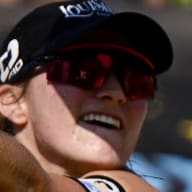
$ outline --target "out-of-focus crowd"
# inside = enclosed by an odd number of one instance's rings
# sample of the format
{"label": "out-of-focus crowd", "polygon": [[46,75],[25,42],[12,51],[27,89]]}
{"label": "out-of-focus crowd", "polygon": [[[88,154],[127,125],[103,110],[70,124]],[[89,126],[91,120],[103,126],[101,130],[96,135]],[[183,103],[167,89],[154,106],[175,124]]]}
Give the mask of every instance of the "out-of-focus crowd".
{"label": "out-of-focus crowd", "polygon": [[0,0],[0,6],[4,7],[13,6],[25,5],[32,4],[41,4],[56,1],[54,0]]}
{"label": "out-of-focus crowd", "polygon": [[[132,3],[140,4],[151,7],[162,7],[174,5],[179,5],[183,6],[192,5],[192,0],[127,0],[127,2]],[[38,5],[50,2],[58,1],[56,0],[0,0],[0,6],[6,6],[4,7],[11,6],[24,5],[33,4]],[[64,1],[66,0],[62,0]]]}

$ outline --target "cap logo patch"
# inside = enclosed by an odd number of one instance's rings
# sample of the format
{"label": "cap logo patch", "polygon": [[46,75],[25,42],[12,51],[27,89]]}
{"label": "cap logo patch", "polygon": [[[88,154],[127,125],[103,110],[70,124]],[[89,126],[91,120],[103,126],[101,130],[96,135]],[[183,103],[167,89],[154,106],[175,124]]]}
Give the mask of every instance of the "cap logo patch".
{"label": "cap logo patch", "polygon": [[105,3],[97,0],[87,0],[89,1],[84,1],[81,3],[75,4],[63,5],[59,6],[59,8],[65,16],[66,18],[83,17],[89,17],[95,13],[95,14],[100,15],[109,15],[113,14],[112,10],[104,4]]}
{"label": "cap logo patch", "polygon": [[10,41],[7,47],[7,49],[0,57],[0,74],[1,82],[5,82],[10,79],[10,78],[14,76],[19,72],[23,65],[23,63],[22,59],[19,59],[19,44],[18,40],[14,39]]}

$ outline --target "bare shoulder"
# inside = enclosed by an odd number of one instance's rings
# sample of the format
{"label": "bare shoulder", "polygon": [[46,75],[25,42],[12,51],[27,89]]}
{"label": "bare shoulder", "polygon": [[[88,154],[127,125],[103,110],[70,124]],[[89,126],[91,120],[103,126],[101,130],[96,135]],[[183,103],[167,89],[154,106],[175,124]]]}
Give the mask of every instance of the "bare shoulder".
{"label": "bare shoulder", "polygon": [[65,191],[76,192],[92,192],[96,191],[103,192],[159,192],[159,191],[138,176],[130,172],[126,171],[94,171],[89,173],[88,173],[83,176],[80,178],[76,179],[72,179],[69,177],[63,177],[55,175],[51,175],[52,185],[50,192],[61,192]]}
{"label": "bare shoulder", "polygon": [[96,176],[102,176],[113,179],[113,180],[119,184],[124,188],[125,192],[159,192],[159,190],[158,190],[152,186],[140,177],[130,172],[126,171],[120,171],[115,170],[111,171],[97,171],[89,173],[83,176],[85,178]]}

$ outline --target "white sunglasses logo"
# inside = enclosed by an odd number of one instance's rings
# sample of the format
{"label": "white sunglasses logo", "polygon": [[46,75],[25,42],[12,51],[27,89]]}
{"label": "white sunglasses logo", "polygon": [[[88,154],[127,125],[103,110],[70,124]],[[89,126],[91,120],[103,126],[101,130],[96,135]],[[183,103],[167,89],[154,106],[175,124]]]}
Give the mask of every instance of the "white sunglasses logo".
{"label": "white sunglasses logo", "polygon": [[[7,49],[4,54],[0,57],[0,74],[1,82],[5,82],[15,75],[19,72],[23,65],[23,63],[22,59],[19,59],[19,44],[18,40],[14,39],[10,41],[7,47]],[[3,65],[7,64],[6,65],[6,66]]]}

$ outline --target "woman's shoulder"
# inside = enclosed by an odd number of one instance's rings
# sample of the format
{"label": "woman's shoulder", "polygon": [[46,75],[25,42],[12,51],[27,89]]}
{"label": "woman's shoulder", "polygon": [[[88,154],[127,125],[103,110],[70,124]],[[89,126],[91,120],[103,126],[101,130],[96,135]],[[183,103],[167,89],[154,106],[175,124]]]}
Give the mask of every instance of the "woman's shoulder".
{"label": "woman's shoulder", "polygon": [[93,183],[99,183],[110,184],[111,182],[111,186],[116,186],[119,192],[123,191],[130,192],[153,192],[158,192],[158,190],[145,181],[143,178],[133,172],[129,171],[121,170],[112,170],[110,171],[97,171],[91,172],[83,176],[83,179],[92,179]]}

